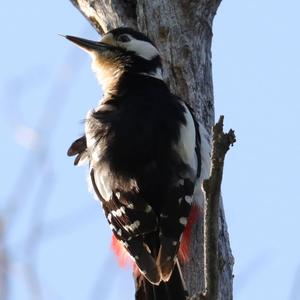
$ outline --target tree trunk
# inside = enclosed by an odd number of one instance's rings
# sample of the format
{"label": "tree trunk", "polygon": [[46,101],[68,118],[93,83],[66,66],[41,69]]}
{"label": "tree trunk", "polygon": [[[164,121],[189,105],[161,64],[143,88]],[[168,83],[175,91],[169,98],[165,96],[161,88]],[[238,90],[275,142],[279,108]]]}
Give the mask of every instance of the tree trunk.
{"label": "tree trunk", "polygon": [[[192,106],[196,113],[197,118],[210,133],[214,122],[214,109],[212,75],[211,57],[212,23],[221,0],[100,0],[70,0],[84,15],[100,34],[117,27],[126,26],[134,28],[147,34],[156,44],[160,51],[164,66],[164,78],[173,92],[181,97]],[[220,212],[219,245],[219,295],[218,300],[232,300],[232,268],[233,264],[223,207],[221,203]],[[191,250],[191,259],[183,268],[184,275],[190,295],[202,290],[204,282],[203,261],[203,220],[194,226]]]}

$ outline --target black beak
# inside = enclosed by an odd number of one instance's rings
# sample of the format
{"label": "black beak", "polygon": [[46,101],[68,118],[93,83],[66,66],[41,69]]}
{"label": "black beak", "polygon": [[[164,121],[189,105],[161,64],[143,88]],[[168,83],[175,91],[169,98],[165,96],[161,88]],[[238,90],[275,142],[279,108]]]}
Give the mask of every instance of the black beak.
{"label": "black beak", "polygon": [[61,35],[64,37],[77,45],[85,50],[89,52],[94,50],[98,51],[105,50],[111,50],[115,48],[113,46],[100,42],[93,41],[77,37],[68,35]]}

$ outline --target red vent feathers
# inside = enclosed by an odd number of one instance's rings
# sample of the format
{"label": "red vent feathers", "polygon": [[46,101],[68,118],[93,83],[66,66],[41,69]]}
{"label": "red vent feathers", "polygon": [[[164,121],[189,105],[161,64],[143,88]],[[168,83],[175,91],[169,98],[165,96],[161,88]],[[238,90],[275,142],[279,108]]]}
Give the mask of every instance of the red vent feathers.
{"label": "red vent feathers", "polygon": [[[189,258],[189,245],[190,247],[192,229],[193,225],[201,215],[201,211],[199,207],[198,206],[194,204],[191,209],[190,216],[189,214],[188,222],[183,233],[178,254],[179,260],[182,262],[187,262]],[[120,267],[125,267],[127,263],[128,264],[134,266],[135,265],[133,260],[124,247],[120,241],[119,241],[113,234],[111,244],[113,250],[117,257]]]}

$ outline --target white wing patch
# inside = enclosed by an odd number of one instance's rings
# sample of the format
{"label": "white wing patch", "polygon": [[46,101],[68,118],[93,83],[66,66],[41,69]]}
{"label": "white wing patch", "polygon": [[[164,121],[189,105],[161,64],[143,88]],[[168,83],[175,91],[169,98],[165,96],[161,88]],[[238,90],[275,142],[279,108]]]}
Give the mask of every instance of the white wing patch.
{"label": "white wing patch", "polygon": [[200,178],[197,178],[196,184],[195,186],[194,197],[193,197],[198,206],[203,208],[204,204],[204,191],[202,190],[202,186],[203,180],[208,178],[210,174],[211,164],[211,139],[208,132],[207,131],[204,126],[200,123],[199,122],[199,127],[201,142],[200,150],[201,154],[201,169]]}
{"label": "white wing patch", "polygon": [[209,134],[205,128],[200,122],[199,124],[200,135],[201,141],[201,145],[200,149],[201,155],[201,173],[200,178],[203,180],[208,178],[210,174],[211,164],[211,139]]}
{"label": "white wing patch", "polygon": [[184,115],[186,120],[186,124],[181,125],[180,132],[180,136],[178,144],[175,146],[176,150],[177,151],[184,162],[185,163],[190,166],[191,170],[193,170],[193,172],[192,176],[196,176],[198,162],[197,164],[197,157],[195,149],[196,147],[196,134],[194,122],[193,118],[189,110],[184,103],[185,111]]}
{"label": "white wing patch", "polygon": [[[175,147],[181,157],[185,163],[189,165],[193,171],[192,176],[196,176],[197,168],[197,156],[195,151],[196,143],[196,131],[193,118],[188,108],[184,104],[185,108],[185,114],[186,124],[181,126],[180,131],[180,139],[178,143]],[[193,198],[198,206],[203,207],[204,199],[204,193],[202,187],[203,180],[208,178],[210,174],[211,164],[211,139],[209,134],[205,128],[201,123],[198,123],[199,127],[201,144],[200,146],[201,166],[200,178],[197,178],[194,193]],[[187,198],[188,202],[192,199],[188,199]]]}
{"label": "white wing patch", "polygon": [[[103,170],[103,168],[99,173],[97,169],[96,168],[94,176],[96,185],[100,193],[104,199],[106,201],[110,201],[110,200],[112,197],[112,190],[108,187],[110,187],[110,175],[107,170]],[[118,211],[114,213],[117,215],[122,214],[122,211]]]}

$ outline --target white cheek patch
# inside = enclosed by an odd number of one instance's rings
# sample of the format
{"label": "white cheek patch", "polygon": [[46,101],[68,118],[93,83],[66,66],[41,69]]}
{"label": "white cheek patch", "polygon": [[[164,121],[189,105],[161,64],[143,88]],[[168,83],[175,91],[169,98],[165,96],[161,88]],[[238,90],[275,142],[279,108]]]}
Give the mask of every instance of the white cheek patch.
{"label": "white cheek patch", "polygon": [[145,41],[137,40],[134,39],[129,42],[126,43],[126,49],[132,51],[134,51],[137,55],[142,57],[148,60],[152,60],[151,59],[159,54],[158,50],[150,43]]}

